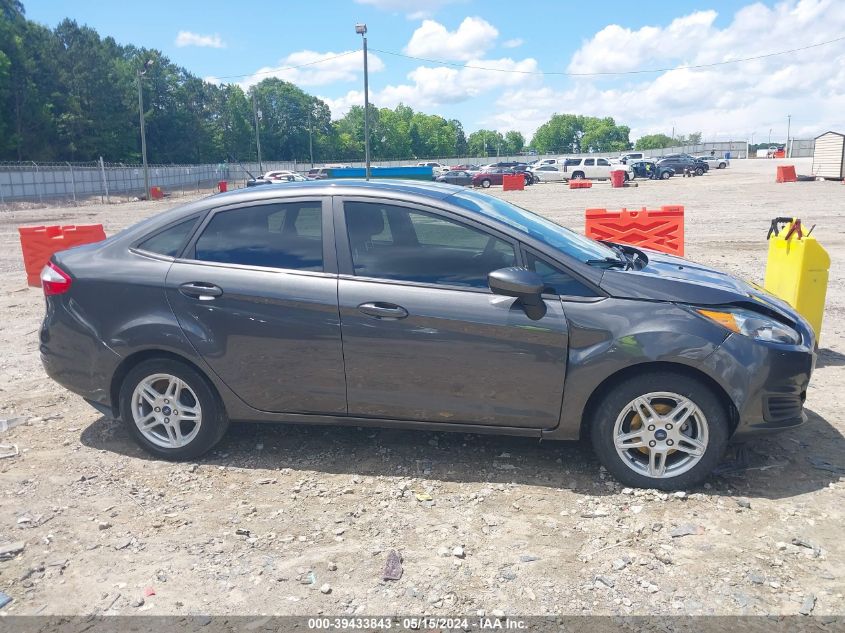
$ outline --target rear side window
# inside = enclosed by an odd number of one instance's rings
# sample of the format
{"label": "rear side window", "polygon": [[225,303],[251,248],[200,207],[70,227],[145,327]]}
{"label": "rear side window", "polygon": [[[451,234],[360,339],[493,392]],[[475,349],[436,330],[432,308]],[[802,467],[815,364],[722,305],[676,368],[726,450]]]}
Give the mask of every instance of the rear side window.
{"label": "rear side window", "polygon": [[138,244],[138,248],[148,252],[171,257],[177,257],[181,252],[198,219],[197,217],[193,217],[170,227],[158,233]]}
{"label": "rear side window", "polygon": [[220,212],[214,215],[196,242],[195,259],[203,261],[308,271],[323,271],[322,240],[322,221],[321,202],[281,203],[257,206]]}
{"label": "rear side window", "polygon": [[572,296],[589,297],[596,296],[596,293],[570,275],[548,261],[528,252],[526,261],[529,269],[534,271],[542,277],[545,284],[544,292],[564,296]]}

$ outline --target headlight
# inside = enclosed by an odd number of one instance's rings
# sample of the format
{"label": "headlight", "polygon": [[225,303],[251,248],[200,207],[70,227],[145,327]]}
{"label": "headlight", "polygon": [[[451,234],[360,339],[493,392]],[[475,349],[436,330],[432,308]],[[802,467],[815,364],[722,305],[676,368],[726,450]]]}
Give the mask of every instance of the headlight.
{"label": "headlight", "polygon": [[801,340],[799,334],[792,328],[772,318],[751,310],[736,308],[718,310],[695,308],[697,313],[721,325],[734,332],[762,341],[789,344],[798,344]]}

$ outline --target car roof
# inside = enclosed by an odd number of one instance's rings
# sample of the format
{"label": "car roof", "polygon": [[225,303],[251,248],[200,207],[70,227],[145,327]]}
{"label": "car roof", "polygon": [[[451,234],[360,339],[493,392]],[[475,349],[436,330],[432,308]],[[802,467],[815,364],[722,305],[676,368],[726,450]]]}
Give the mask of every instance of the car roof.
{"label": "car roof", "polygon": [[394,180],[367,181],[363,179],[343,179],[326,180],[264,185],[260,187],[235,190],[214,195],[206,200],[215,202],[217,206],[223,201],[235,203],[244,200],[258,200],[278,197],[281,190],[287,195],[374,195],[387,197],[390,193],[405,194],[441,199],[463,189],[455,186],[436,183],[432,181]]}

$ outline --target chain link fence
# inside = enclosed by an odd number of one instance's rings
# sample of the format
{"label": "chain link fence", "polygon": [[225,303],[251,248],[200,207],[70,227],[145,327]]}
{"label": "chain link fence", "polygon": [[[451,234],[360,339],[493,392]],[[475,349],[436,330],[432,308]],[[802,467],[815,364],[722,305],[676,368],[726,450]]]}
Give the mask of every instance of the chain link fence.
{"label": "chain link fence", "polygon": [[[82,163],[59,162],[49,163],[26,162],[0,163],[0,207],[8,209],[18,204],[85,204],[93,201],[107,203],[125,201],[144,197],[144,174],[142,165],[105,162],[101,161]],[[159,188],[168,196],[217,192],[220,181],[226,181],[229,189],[244,187],[248,178],[273,170],[287,170],[305,173],[313,165],[309,162],[285,161],[264,161],[252,163],[224,162],[216,164],[182,165],[148,165],[150,186]],[[473,156],[371,161],[374,166],[414,165],[420,162],[437,162],[447,165],[472,164],[480,165],[503,161],[531,161],[542,158],[579,156],[566,152],[540,155]],[[675,153],[724,156],[729,154],[732,159],[748,158],[748,144],[744,141],[728,141],[666,148],[643,151],[646,155],[656,158]],[[814,139],[790,141],[792,157],[813,156]],[[326,161],[313,164],[317,167],[334,164],[364,167],[364,161]],[[596,156],[617,156],[623,152],[592,154]]]}

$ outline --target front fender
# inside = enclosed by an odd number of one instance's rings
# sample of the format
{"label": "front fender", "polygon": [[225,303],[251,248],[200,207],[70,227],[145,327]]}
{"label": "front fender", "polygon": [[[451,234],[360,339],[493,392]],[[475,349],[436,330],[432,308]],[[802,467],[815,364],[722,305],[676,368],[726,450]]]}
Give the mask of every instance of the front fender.
{"label": "front fender", "polygon": [[544,438],[565,440],[578,439],[585,409],[590,397],[605,380],[622,370],[635,365],[654,363],[674,363],[702,370],[705,360],[720,346],[727,336],[726,331],[712,325],[672,303],[654,302],[609,298],[594,303],[564,302],[564,308],[570,331],[568,362],[561,415],[558,427],[545,433]]}

